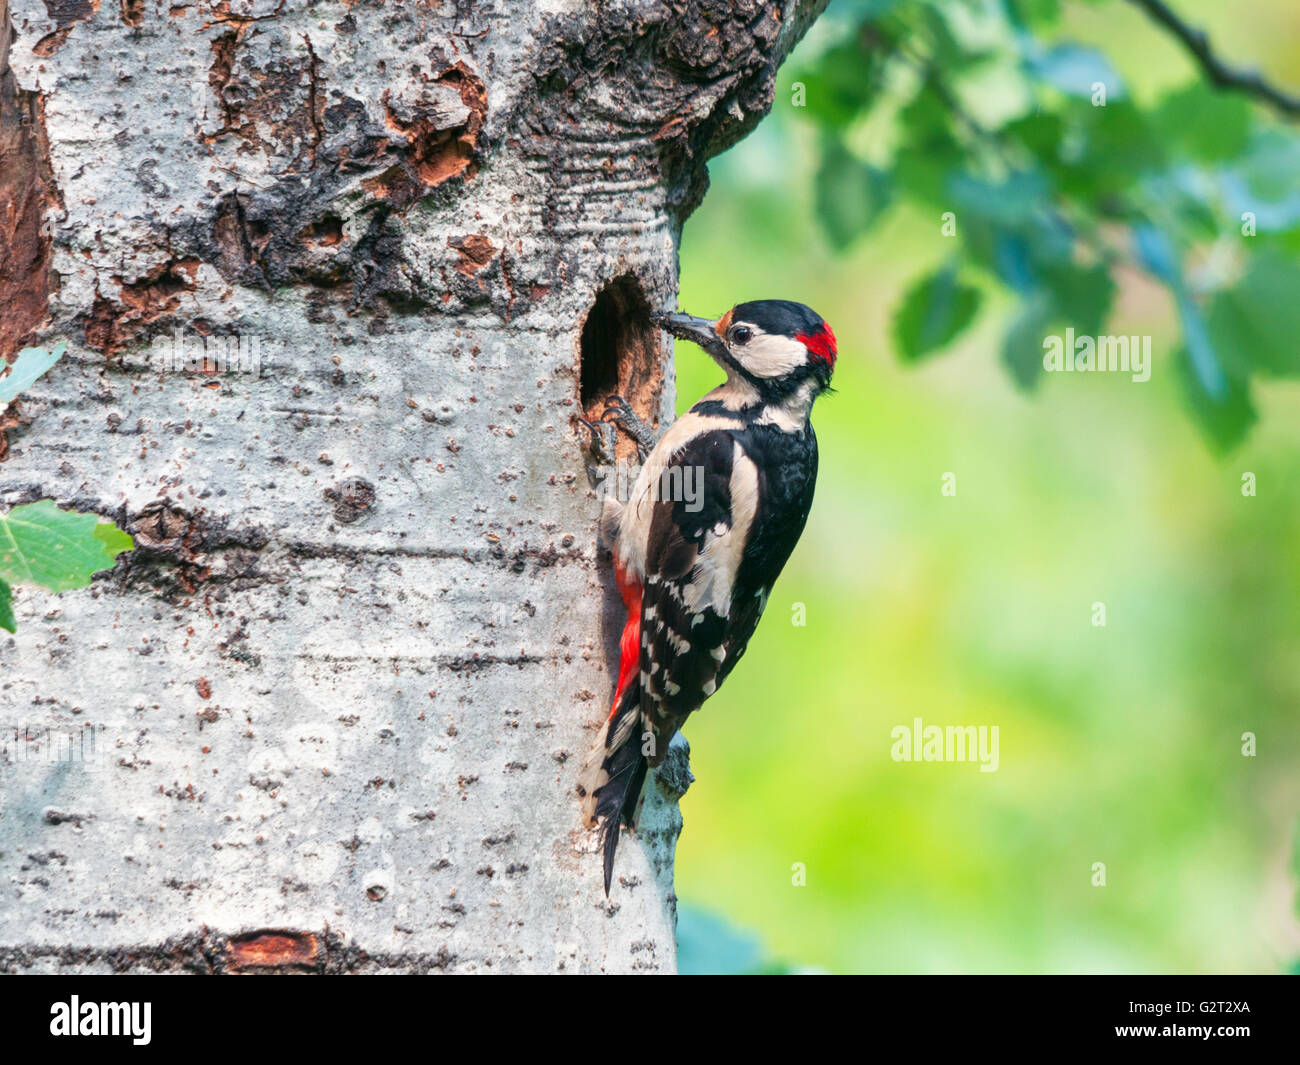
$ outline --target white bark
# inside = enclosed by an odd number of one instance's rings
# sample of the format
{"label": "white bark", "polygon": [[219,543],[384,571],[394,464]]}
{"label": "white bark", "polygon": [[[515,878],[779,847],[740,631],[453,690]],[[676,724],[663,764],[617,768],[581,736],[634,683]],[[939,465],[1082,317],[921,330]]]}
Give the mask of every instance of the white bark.
{"label": "white bark", "polygon": [[[582,324],[603,285],[630,275],[614,301],[673,304],[679,227],[704,191],[704,159],[746,131],[770,105],[774,68],[824,2],[738,0],[353,3],[12,0],[11,87],[42,127],[29,141],[27,200],[44,198],[49,305],[24,339],[69,341],[70,354],[23,399],[0,473],[0,507],[46,497],[118,520],[140,547],[90,589],[57,597],[19,588],[17,637],[1,633],[0,968],[16,971],[226,970],[270,966],[336,971],[672,971],[675,961],[672,861],[687,773],[683,751],[652,788],[638,841],[624,840],[608,903],[593,836],[581,830],[573,778],[608,705],[618,619],[577,430]],[[619,351],[617,374],[588,365],[588,400],[619,387],[643,414],[665,418],[673,402],[668,353],[631,308],[603,343]],[[175,331],[257,339],[266,358],[262,374],[160,372],[150,345]],[[95,734],[102,762],[45,764],[13,731]],[[32,270],[25,291],[0,286],[0,312],[30,315]]]}

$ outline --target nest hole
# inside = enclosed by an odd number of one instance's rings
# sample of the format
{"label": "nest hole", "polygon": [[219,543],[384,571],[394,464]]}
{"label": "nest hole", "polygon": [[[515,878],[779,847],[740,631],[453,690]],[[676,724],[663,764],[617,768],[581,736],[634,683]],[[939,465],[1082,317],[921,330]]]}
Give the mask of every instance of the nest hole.
{"label": "nest hole", "polygon": [[[657,428],[663,384],[663,362],[658,330],[649,322],[650,304],[640,284],[629,274],[614,279],[599,291],[584,322],[581,335],[580,402],[586,418],[596,421],[604,414],[607,398],[620,394],[652,428]],[[635,455],[635,446],[621,433],[618,444],[618,458],[631,460]]]}

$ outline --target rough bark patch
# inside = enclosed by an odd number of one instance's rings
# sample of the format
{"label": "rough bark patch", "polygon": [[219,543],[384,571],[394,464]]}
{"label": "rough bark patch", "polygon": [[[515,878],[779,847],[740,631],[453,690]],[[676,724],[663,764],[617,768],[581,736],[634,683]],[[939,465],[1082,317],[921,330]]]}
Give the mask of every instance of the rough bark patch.
{"label": "rough bark patch", "polygon": [[459,260],[455,268],[458,272],[466,276],[474,276],[492,260],[496,250],[489,239],[481,234],[471,234],[467,236],[449,238],[447,244],[458,253]]}
{"label": "rough bark patch", "polygon": [[203,511],[194,514],[166,498],[149,503],[137,514],[121,513],[110,516],[131,533],[135,540],[135,550],[120,556],[120,563],[114,571],[126,585],[150,587],[165,599],[178,600],[194,594],[200,586],[226,584],[239,587],[258,579],[259,554],[269,542],[266,533],[257,526],[231,529],[226,519]]}
{"label": "rough bark patch", "polygon": [[440,129],[436,113],[405,118],[392,107],[387,107],[387,124],[404,137],[408,145],[402,161],[361,184],[373,195],[403,209],[435,188],[456,177],[473,178],[477,171],[476,155],[480,134],[487,111],[486,87],[481,79],[461,61],[446,69],[436,81],[457,91],[468,113],[464,123]]}
{"label": "rough bark patch", "polygon": [[312,933],[277,931],[262,931],[230,941],[227,954],[228,965],[234,970],[277,968],[301,969],[318,967],[323,961],[319,939]]}
{"label": "rough bark patch", "polygon": [[[446,971],[456,968],[457,956],[441,946],[436,952],[387,953],[366,951],[328,931],[317,933],[277,930],[260,931],[229,937],[206,929],[203,933],[174,937],[160,943],[130,942],[102,948],[53,947],[0,947],[0,973],[21,972],[51,961],[66,970],[106,967],[115,973],[153,973],[222,974],[269,972],[320,972],[325,974],[413,972]],[[264,959],[285,959],[266,963]]]}
{"label": "rough bark patch", "polygon": [[377,495],[374,485],[362,478],[352,478],[335,487],[323,490],[324,497],[335,504],[334,511],[335,520],[343,524],[353,524],[373,510]]}
{"label": "rough bark patch", "polygon": [[15,400],[10,402],[7,408],[0,412],[0,463],[4,462],[9,458],[10,450],[8,431],[22,427],[23,421],[20,414],[20,400]]}
{"label": "rough bark patch", "polygon": [[99,10],[101,0],[43,0],[50,18],[61,28],[69,27],[90,18]]}
{"label": "rough bark patch", "polygon": [[[43,102],[37,94],[18,90],[12,71],[0,75],[0,359],[8,358],[22,346],[45,318],[50,288],[49,264],[50,242],[42,228],[43,215],[48,206],[57,201],[44,131]],[[8,25],[0,25],[0,32],[8,32]]]}
{"label": "rough bark patch", "polygon": [[32,50],[34,54],[42,58],[47,58],[54,54],[66,41],[72,30],[72,26],[68,26],[58,29],[43,37],[34,45]]}
{"label": "rough bark patch", "polygon": [[181,294],[194,290],[196,273],[200,264],[197,259],[184,259],[167,263],[157,268],[138,281],[126,282],[118,276],[112,279],[121,286],[120,303],[100,295],[95,299],[91,311],[78,319],[88,345],[108,356],[115,355],[124,346],[141,338],[148,326],[168,317],[179,308]]}
{"label": "rough bark patch", "polygon": [[209,86],[220,107],[222,127],[202,136],[209,145],[231,135],[239,137],[249,149],[293,158],[292,172],[312,168],[323,133],[324,98],[319,61],[308,38],[304,36],[305,56],[284,52],[264,57],[261,66],[254,61],[254,53],[242,50],[250,19],[219,19],[235,28],[210,42],[213,56],[208,75]]}

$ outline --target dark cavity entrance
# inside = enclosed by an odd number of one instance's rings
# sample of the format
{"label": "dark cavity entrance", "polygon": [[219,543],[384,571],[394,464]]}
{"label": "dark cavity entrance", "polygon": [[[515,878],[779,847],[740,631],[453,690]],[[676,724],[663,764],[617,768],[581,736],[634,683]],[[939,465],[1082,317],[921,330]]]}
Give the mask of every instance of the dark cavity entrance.
{"label": "dark cavity entrance", "polygon": [[[609,283],[599,292],[584,323],[581,338],[580,398],[585,417],[596,421],[604,414],[606,400],[613,395],[621,395],[649,425],[657,427],[663,380],[663,363],[658,331],[649,322],[650,305],[636,279],[630,275],[622,275]],[[621,433],[617,451],[620,459],[634,459],[635,446]]]}

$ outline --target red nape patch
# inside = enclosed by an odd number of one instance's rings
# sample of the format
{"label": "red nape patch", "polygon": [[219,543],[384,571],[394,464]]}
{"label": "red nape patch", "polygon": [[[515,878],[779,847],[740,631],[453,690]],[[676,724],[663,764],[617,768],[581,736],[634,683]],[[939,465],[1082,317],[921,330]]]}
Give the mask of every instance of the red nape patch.
{"label": "red nape patch", "polygon": [[810,334],[802,333],[796,335],[795,339],[804,344],[814,359],[825,362],[833,369],[837,356],[837,342],[833,331],[828,323],[823,322],[818,330]]}
{"label": "red nape patch", "polygon": [[642,587],[639,582],[627,579],[622,568],[615,563],[616,580],[628,614],[620,642],[620,664],[618,682],[609,719],[614,717],[625,690],[639,671],[642,595]]}

